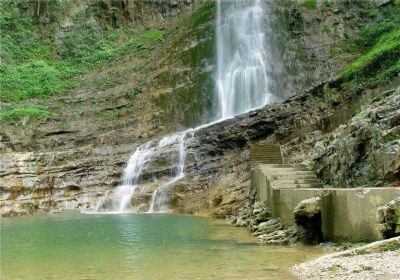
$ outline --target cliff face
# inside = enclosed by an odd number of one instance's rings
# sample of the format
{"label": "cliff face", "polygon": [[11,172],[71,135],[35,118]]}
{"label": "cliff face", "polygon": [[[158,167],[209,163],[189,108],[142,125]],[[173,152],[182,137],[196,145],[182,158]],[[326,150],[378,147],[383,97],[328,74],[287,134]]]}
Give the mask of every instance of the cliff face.
{"label": "cliff face", "polygon": [[369,106],[358,112],[346,125],[339,128],[316,144],[314,155],[314,168],[317,174],[328,184],[339,187],[343,187],[380,186],[389,184],[400,180],[400,89],[394,92],[390,91],[375,101]]}
{"label": "cliff face", "polygon": [[[78,208],[92,207],[102,197],[118,185],[122,171],[131,153],[144,141],[208,121],[214,99],[214,25],[215,9],[213,1],[150,1],[92,1],[50,2],[42,1],[20,2],[17,12],[29,20],[33,38],[39,42],[38,49],[46,51],[46,56],[40,56],[42,63],[38,64],[25,53],[6,52],[5,62],[19,70],[33,67],[36,72],[43,68],[43,61],[64,79],[72,83],[68,86],[48,95],[12,100],[0,93],[2,123],[0,130],[0,149],[2,158],[0,168],[1,214],[16,214],[33,213],[39,209]],[[242,204],[250,188],[249,181],[248,147],[254,140],[284,144],[317,133],[323,134],[332,130],[331,115],[356,94],[344,93],[338,99],[317,82],[330,78],[355,56],[346,51],[340,43],[344,36],[351,36],[375,17],[364,13],[374,11],[379,15],[389,8],[365,7],[356,3],[349,6],[336,5],[328,6],[321,5],[311,9],[289,1],[265,2],[274,19],[274,46],[276,83],[282,98],[290,100],[197,131],[186,143],[187,154],[186,177],[173,187],[173,207],[179,211],[196,213],[201,212],[222,216],[234,213]],[[145,172],[146,181],[137,197],[139,203],[148,204],[152,192],[171,170],[173,151],[167,149],[160,152],[154,166]],[[16,20],[5,26],[18,39]],[[24,114],[33,107],[42,115]],[[302,92],[313,85],[313,90]],[[15,118],[16,112],[25,113]],[[51,48],[43,48],[46,42]],[[36,47],[35,42],[28,42]]]}

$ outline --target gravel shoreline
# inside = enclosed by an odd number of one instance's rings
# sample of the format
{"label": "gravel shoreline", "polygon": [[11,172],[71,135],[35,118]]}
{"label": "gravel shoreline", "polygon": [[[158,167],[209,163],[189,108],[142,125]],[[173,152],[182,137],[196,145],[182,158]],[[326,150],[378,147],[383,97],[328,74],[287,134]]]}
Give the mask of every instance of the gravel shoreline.
{"label": "gravel shoreline", "polygon": [[[399,238],[395,238],[387,241],[380,241],[358,248],[324,256],[314,260],[294,266],[292,270],[295,275],[301,279],[315,280],[320,279],[338,279],[349,280],[356,279],[369,280],[375,279],[390,280],[400,280],[400,253]],[[393,249],[393,243],[395,247]]]}

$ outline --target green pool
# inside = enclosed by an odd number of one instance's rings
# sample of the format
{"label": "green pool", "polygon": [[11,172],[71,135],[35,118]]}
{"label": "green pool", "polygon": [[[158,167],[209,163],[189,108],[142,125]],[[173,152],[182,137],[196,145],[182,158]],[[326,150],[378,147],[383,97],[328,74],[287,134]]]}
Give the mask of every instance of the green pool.
{"label": "green pool", "polygon": [[255,239],[245,229],[235,228],[209,218],[162,214],[90,215],[73,211],[55,215],[40,215],[14,218],[1,218],[1,279],[161,279],[292,279],[289,269],[292,265],[320,255],[321,251],[311,247],[299,247],[295,248],[263,246],[255,243]]}

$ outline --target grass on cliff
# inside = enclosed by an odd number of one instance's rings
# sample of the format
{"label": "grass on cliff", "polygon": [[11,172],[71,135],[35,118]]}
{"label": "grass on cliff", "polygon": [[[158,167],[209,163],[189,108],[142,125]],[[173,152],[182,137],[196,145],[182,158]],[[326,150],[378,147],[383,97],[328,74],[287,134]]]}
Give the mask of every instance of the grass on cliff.
{"label": "grass on cliff", "polygon": [[[36,47],[30,53],[28,50],[24,51],[23,59],[8,61],[5,58],[5,62],[0,68],[0,83],[1,87],[0,100],[4,102],[17,102],[32,98],[46,98],[52,95],[74,87],[78,85],[69,79],[106,64],[112,62],[134,50],[139,55],[145,55],[151,50],[147,43],[152,41],[159,40],[164,36],[164,31],[160,30],[151,30],[131,39],[120,46],[116,47],[109,42],[104,42],[103,46],[93,51],[92,50],[85,52],[78,56],[70,58],[61,58],[41,57],[36,55],[37,49],[46,49],[46,52],[51,53],[53,46],[46,46],[45,41],[38,40]],[[2,56],[13,56],[15,52],[20,52],[17,42],[10,36],[0,38],[2,46],[5,42],[8,48]]]}
{"label": "grass on cliff", "polygon": [[2,121],[6,122],[12,120],[20,119],[25,118],[34,119],[40,117],[50,117],[54,116],[54,114],[48,111],[45,107],[37,105],[23,105],[15,107],[11,106],[6,106],[2,105],[4,106],[0,106],[0,121]]}
{"label": "grass on cliff", "polygon": [[317,8],[317,1],[315,0],[305,0],[303,4],[303,8],[304,7],[307,9],[312,10]]}
{"label": "grass on cliff", "polygon": [[347,67],[336,77],[340,84],[340,88],[351,93],[355,93],[365,88],[371,88],[389,83],[400,71],[400,2],[395,5],[381,10],[381,12],[375,14],[375,19],[369,24],[360,30],[360,31],[355,37],[344,42],[344,49],[353,54],[359,54],[359,58]]}
{"label": "grass on cliff", "polygon": [[396,29],[384,35],[363,55],[353,63],[346,68],[339,76],[340,80],[344,81],[343,85],[344,89],[349,89],[356,90],[363,86],[372,87],[384,84],[393,79],[393,77],[400,73],[400,27],[397,27]]}
{"label": "grass on cliff", "polygon": [[[154,44],[163,39],[166,31],[155,29],[139,30],[134,26],[115,29],[102,28],[98,25],[87,25],[83,19],[83,25],[64,39],[61,48],[57,43],[55,39],[58,28],[57,23],[35,24],[31,15],[22,13],[19,7],[21,1],[0,1],[0,28],[1,32],[0,43],[1,47],[0,52],[1,62],[0,69],[0,101],[8,103],[20,102],[32,98],[44,99],[50,96],[78,86],[71,78],[84,74],[92,70],[127,56],[149,57]],[[29,114],[43,113],[30,110],[19,110],[17,115],[25,112]],[[60,6],[69,3],[60,1]],[[17,114],[10,114],[11,117]]]}

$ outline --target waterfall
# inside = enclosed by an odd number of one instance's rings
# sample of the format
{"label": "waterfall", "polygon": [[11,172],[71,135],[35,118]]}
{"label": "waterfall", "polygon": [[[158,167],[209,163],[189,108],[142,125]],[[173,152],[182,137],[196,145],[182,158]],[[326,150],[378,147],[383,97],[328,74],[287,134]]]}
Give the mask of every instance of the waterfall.
{"label": "waterfall", "polygon": [[265,24],[267,18],[259,0],[236,0],[229,1],[217,0],[216,37],[216,52],[217,56],[215,72],[217,109],[213,117],[213,122],[167,136],[158,141],[154,140],[141,145],[131,156],[125,169],[123,175],[122,185],[117,187],[111,194],[111,207],[106,208],[104,200],[98,203],[96,210],[100,211],[105,208],[110,212],[122,213],[128,211],[131,206],[131,200],[141,182],[142,173],[146,164],[151,163],[153,155],[169,146],[177,145],[178,162],[176,168],[172,168],[169,179],[158,187],[152,194],[151,201],[148,212],[167,212],[170,208],[171,193],[170,187],[185,176],[185,161],[186,157],[185,144],[188,134],[193,136],[195,131],[215,123],[263,106],[274,101],[272,92],[273,86],[272,71],[271,66],[273,61],[271,53],[266,45]]}
{"label": "waterfall", "polygon": [[215,112],[215,119],[222,120],[235,116],[256,108],[261,107],[273,101],[273,96],[270,91],[273,85],[271,76],[272,70],[270,67],[272,60],[271,53],[266,45],[266,39],[265,34],[267,18],[259,0],[245,0],[227,1],[217,0],[217,7],[216,33],[217,65],[216,77],[217,101],[217,112]]}
{"label": "waterfall", "polygon": [[168,206],[170,193],[169,192],[169,187],[179,180],[185,176],[184,170],[185,164],[186,153],[185,148],[185,139],[187,134],[189,130],[166,137],[165,141],[166,143],[178,141],[179,143],[178,164],[177,171],[174,177],[173,177],[165,184],[155,190],[152,195],[150,207],[148,212],[152,213],[157,211],[160,212],[165,212],[169,210]]}
{"label": "waterfall", "polygon": [[[168,146],[177,145],[178,147],[177,152],[178,156],[177,167],[172,169],[170,179],[155,190],[152,195],[150,206],[148,212],[167,212],[169,209],[170,193],[168,188],[180,179],[184,177],[184,171],[186,154],[185,147],[185,140],[189,132],[193,131],[193,129],[189,129],[182,132],[166,136],[158,141],[150,141],[138,147],[131,156],[123,173],[122,184],[114,189],[110,196],[100,201],[96,206],[95,212],[121,213],[128,212],[131,205],[131,200],[136,190],[141,182],[142,173],[146,164],[151,162],[153,154]],[[109,201],[109,205],[106,205],[107,198]]]}
{"label": "waterfall", "polygon": [[[141,175],[145,165],[150,159],[156,148],[154,141],[149,141],[142,145],[137,148],[133,154],[129,158],[127,166],[123,172],[122,185],[118,186],[112,193],[110,199],[110,206],[107,210],[110,212],[123,213],[130,205],[130,201],[137,187],[140,182]],[[101,200],[96,207],[96,212],[100,212],[105,206],[105,200]]]}

